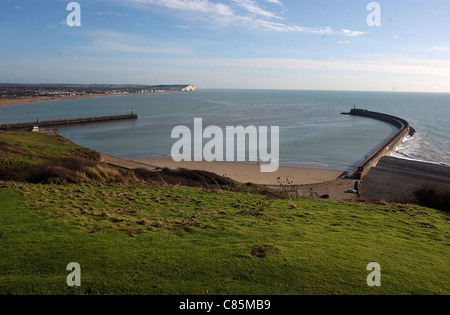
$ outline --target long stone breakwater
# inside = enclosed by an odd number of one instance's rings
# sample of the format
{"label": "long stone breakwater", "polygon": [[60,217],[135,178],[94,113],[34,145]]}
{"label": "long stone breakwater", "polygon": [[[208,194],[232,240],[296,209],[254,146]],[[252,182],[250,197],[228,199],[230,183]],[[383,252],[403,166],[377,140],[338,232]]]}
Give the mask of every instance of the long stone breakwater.
{"label": "long stone breakwater", "polygon": [[343,176],[344,178],[361,179],[367,174],[372,167],[376,166],[380,159],[385,156],[390,154],[407,135],[413,136],[416,131],[406,120],[393,116],[381,113],[373,112],[366,110],[354,108],[348,113],[342,113],[349,115],[366,117],[389,123],[400,129],[395,133],[374,151],[370,154],[352,170]]}
{"label": "long stone breakwater", "polygon": [[101,116],[80,118],[66,119],[55,120],[45,121],[26,122],[18,123],[4,124],[0,125],[0,130],[6,131],[21,130],[32,130],[35,126],[40,128],[45,127],[54,127],[67,125],[82,124],[99,122],[110,121],[124,120],[133,119],[138,119],[138,116],[134,112],[130,114],[120,115]]}

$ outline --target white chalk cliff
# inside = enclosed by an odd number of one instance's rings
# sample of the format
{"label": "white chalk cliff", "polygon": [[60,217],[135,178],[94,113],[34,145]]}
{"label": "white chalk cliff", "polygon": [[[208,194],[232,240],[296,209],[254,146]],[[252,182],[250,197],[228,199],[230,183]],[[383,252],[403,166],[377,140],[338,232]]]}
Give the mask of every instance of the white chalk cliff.
{"label": "white chalk cliff", "polygon": [[183,91],[181,92],[194,92],[196,91],[196,87],[193,85],[189,85],[181,90]]}

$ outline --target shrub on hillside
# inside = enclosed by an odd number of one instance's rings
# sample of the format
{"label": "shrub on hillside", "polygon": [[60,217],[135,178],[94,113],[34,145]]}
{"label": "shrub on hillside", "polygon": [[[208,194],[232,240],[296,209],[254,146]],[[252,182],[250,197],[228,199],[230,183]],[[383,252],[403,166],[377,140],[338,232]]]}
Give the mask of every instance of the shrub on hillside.
{"label": "shrub on hillside", "polygon": [[414,192],[414,195],[420,205],[423,206],[436,209],[445,211],[450,213],[450,189],[442,187],[434,186],[426,186]]}
{"label": "shrub on hillside", "polygon": [[153,171],[143,168],[133,170],[136,177],[147,182],[154,182],[172,186],[185,186],[228,191],[259,194],[269,198],[288,199],[289,195],[281,191],[273,190],[269,188],[249,183],[245,185],[236,182],[229,178],[205,171],[184,169],[172,170],[165,168],[160,171]]}
{"label": "shrub on hillside", "polygon": [[91,182],[95,183],[114,182],[123,182],[133,177],[125,171],[120,171],[109,166],[98,163],[84,158],[73,157],[52,160],[46,163],[31,168],[29,172],[29,176],[27,180],[34,183],[72,183]]}
{"label": "shrub on hillside", "polygon": [[225,189],[237,186],[237,184],[232,180],[206,171],[188,170],[186,169],[172,170],[165,168],[160,171],[152,171],[143,168],[134,170],[137,177],[143,180],[148,181],[162,182],[168,185],[177,185],[195,187],[199,187],[217,189],[215,188]]}
{"label": "shrub on hillside", "polygon": [[66,158],[62,158],[51,160],[43,164],[34,166],[30,169],[28,181],[35,183],[78,183],[82,181],[82,174],[86,168],[93,167],[98,163],[82,158],[74,157],[70,157]]}

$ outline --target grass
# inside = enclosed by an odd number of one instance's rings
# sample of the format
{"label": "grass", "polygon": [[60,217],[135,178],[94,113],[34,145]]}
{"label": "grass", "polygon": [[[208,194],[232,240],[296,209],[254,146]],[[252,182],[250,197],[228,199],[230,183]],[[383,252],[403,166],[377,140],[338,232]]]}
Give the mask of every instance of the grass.
{"label": "grass", "polygon": [[[70,294],[276,294],[449,294],[448,238],[449,224],[448,217],[441,212],[415,206],[345,203],[304,200],[293,201],[268,199],[263,196],[230,192],[207,191],[197,188],[138,187],[58,185],[41,185],[5,182],[0,190],[1,210],[1,225],[0,294],[7,294]],[[82,287],[74,289],[66,286],[66,265],[73,261],[82,264]],[[365,268],[372,261],[380,263],[383,271],[382,288],[369,288],[365,282],[368,274]],[[251,212],[264,205],[264,213],[257,217]],[[297,204],[298,209],[292,210],[291,203]]]}
{"label": "grass", "polygon": [[100,154],[92,150],[80,147],[76,145],[67,139],[59,136],[47,136],[39,133],[17,132],[8,132],[0,131],[0,178],[4,180],[17,180],[22,181],[33,180],[33,176],[42,177],[44,169],[51,169],[55,170],[58,163],[69,160],[76,161],[89,161],[93,163],[100,161]]}
{"label": "grass", "polygon": [[[450,294],[449,236],[450,224],[447,213],[414,205],[355,203],[308,200],[288,200],[269,195],[219,189],[167,185],[159,182],[150,183],[140,180],[130,183],[87,182],[74,184],[34,183],[2,180],[0,186],[0,294],[148,294],[157,295],[174,294],[213,295],[358,294]],[[382,287],[369,288],[365,280],[370,272],[365,269],[370,262],[378,262],[382,269]],[[70,288],[66,285],[67,266],[71,261],[81,264],[81,287]],[[65,151],[54,147],[55,152]]]}

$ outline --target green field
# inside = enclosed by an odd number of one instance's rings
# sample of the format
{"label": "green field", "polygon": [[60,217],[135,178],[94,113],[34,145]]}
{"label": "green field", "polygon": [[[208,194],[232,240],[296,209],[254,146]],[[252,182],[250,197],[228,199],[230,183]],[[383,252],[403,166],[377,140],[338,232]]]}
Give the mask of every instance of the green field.
{"label": "green field", "polygon": [[[101,175],[91,171],[82,173],[80,182],[66,183],[50,178],[42,183],[14,180],[0,181],[0,294],[174,294],[205,295],[366,294],[450,294],[449,238],[450,226],[449,217],[446,213],[413,205],[334,202],[304,199],[292,200],[242,191],[168,185],[163,182],[148,182],[129,175],[128,181],[112,180],[111,176],[119,174],[117,170],[104,171],[104,167],[90,165]],[[89,150],[78,147],[60,137],[19,133],[0,133],[0,162],[9,168],[3,174],[10,174],[11,169],[44,164],[62,155],[95,159],[96,155]],[[365,280],[370,273],[366,268],[370,262],[378,262],[382,267],[381,287],[369,287]],[[71,261],[81,264],[81,287],[68,287],[66,281],[69,272],[65,269]]]}

